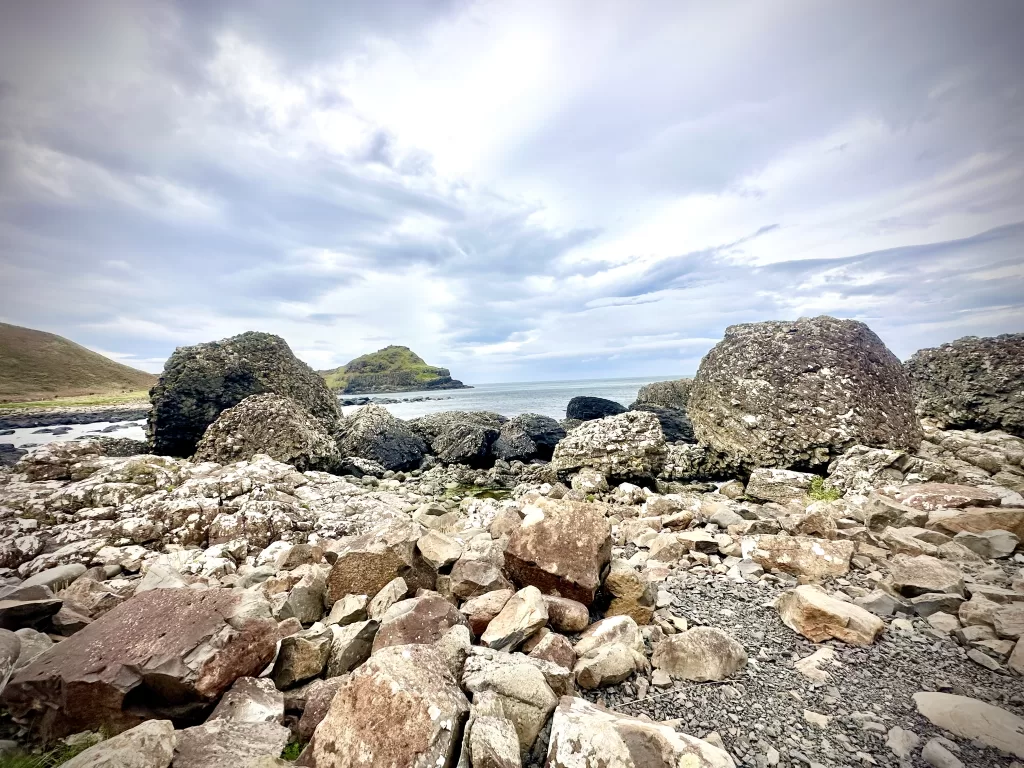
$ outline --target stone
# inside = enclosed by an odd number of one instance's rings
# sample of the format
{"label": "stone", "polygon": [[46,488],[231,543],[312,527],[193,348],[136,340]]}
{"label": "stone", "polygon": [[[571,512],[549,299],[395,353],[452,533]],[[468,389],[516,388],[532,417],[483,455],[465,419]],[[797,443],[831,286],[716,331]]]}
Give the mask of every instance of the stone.
{"label": "stone", "polygon": [[378,464],[386,470],[406,470],[418,467],[427,451],[427,446],[423,439],[413,431],[411,425],[391,415],[383,406],[371,403],[363,406],[351,416],[346,417],[341,421],[338,436],[339,453],[347,457],[356,457]]}
{"label": "stone", "polygon": [[318,565],[301,565],[290,571],[289,580],[296,580],[288,591],[272,597],[275,608],[275,618],[282,620],[289,618],[295,618],[303,624],[309,624],[322,619],[324,611],[324,597],[326,589],[326,571]]}
{"label": "stone", "polygon": [[152,564],[145,572],[144,576],[136,585],[134,594],[140,594],[155,589],[167,589],[186,588],[188,584],[179,572],[169,566],[160,564]]}
{"label": "stone", "polygon": [[410,421],[409,426],[427,441],[431,453],[443,464],[459,464],[479,468],[489,467],[495,461],[491,449],[498,438],[500,427],[509,420],[505,417],[492,412],[476,411],[447,411],[427,415]]}
{"label": "stone", "polygon": [[614,712],[580,698],[561,697],[553,718],[547,757],[546,768],[582,768],[587,765],[605,768],[730,768],[735,768],[735,763],[727,752],[707,742],[677,731],[668,726]]}
{"label": "stone", "polygon": [[489,624],[480,638],[482,644],[494,649],[512,651],[546,624],[548,620],[547,608],[541,593],[536,587],[528,586],[513,595]]}
{"label": "stone", "polygon": [[570,670],[574,667],[577,659],[576,654],[570,641],[562,635],[555,632],[549,632],[530,649],[528,655],[532,658],[548,661]]}
{"label": "stone", "polygon": [[510,588],[491,592],[471,598],[462,604],[460,611],[466,616],[469,627],[474,636],[479,637],[485,630],[492,619],[499,614],[514,593]]}
{"label": "stone", "polygon": [[957,617],[947,613],[938,612],[928,616],[927,620],[930,626],[936,630],[944,634],[950,634],[959,629],[961,625]]}
{"label": "stone", "polygon": [[544,599],[548,612],[550,626],[556,631],[571,634],[581,632],[586,629],[589,624],[589,611],[587,606],[575,600],[568,598],[550,595],[545,595]]}
{"label": "stone", "polygon": [[954,755],[937,739],[933,738],[927,742],[921,753],[921,759],[932,768],[964,768],[964,764]]}
{"label": "stone", "polygon": [[78,563],[74,563],[44,570],[26,579],[20,584],[19,588],[42,586],[48,587],[52,592],[57,592],[67,587],[86,571],[86,567]]}
{"label": "stone", "polygon": [[895,555],[888,564],[894,587],[902,594],[912,597],[928,593],[949,593],[962,595],[964,591],[963,573],[956,566],[925,555],[913,556]]}
{"label": "stone", "polygon": [[284,717],[284,696],[274,685],[270,679],[264,678],[243,677],[236,680],[222,698],[207,720],[222,719],[252,723],[271,722],[282,724]]}
{"label": "stone", "polygon": [[885,625],[879,618],[863,608],[837,599],[828,595],[819,587],[812,585],[801,585],[782,594],[775,602],[784,625],[817,643],[832,638],[854,645],[864,646],[871,645],[884,629]]}
{"label": "stone", "polygon": [[353,595],[349,594],[339,600],[332,605],[329,615],[325,621],[326,625],[336,625],[343,626],[357,622],[366,620],[367,614],[368,597],[364,595]]}
{"label": "stone", "polygon": [[290,730],[278,723],[259,723],[228,720],[214,720],[201,725],[183,729],[176,733],[177,741],[174,752],[174,768],[237,768],[248,765],[250,761],[266,756],[279,757],[290,737]]}
{"label": "stone", "polygon": [[1024,719],[1006,710],[970,697],[938,692],[920,692],[912,695],[918,712],[936,726],[964,739],[976,740],[986,746],[1005,751],[1019,758],[1024,758]]}
{"label": "stone", "polygon": [[789,501],[800,501],[806,497],[811,487],[811,482],[816,476],[812,474],[782,469],[758,468],[751,473],[746,489],[747,495],[753,498],[785,504]]}
{"label": "stone", "polygon": [[965,600],[959,595],[944,593],[926,593],[910,599],[911,604],[917,614],[926,618],[939,611],[957,614]]}
{"label": "stone", "polygon": [[436,593],[427,593],[421,596],[401,601],[392,606],[382,617],[372,648],[374,655],[386,647],[415,644],[433,644],[452,626],[466,623],[466,619],[453,604]]}
{"label": "stone", "polygon": [[556,445],[550,465],[559,473],[572,473],[586,468],[595,469],[611,481],[649,480],[658,475],[666,461],[667,449],[664,435],[657,417],[651,413],[632,411],[585,423],[572,431]]}
{"label": "stone", "polygon": [[555,419],[537,414],[526,413],[513,417],[501,425],[498,436],[491,448],[491,452],[496,458],[511,462],[515,460],[527,462],[533,459],[550,460],[555,446],[566,434],[565,430]]}
{"label": "stone", "polygon": [[703,358],[696,374],[687,407],[698,441],[752,468],[826,465],[854,445],[916,451],[923,435],[915,413],[909,379],[899,360],[864,323],[822,316],[790,322],[782,321],[729,326],[723,339]]}
{"label": "stone", "polygon": [[297,732],[301,741],[307,743],[311,740],[316,728],[327,714],[337,690],[345,681],[344,677],[337,676],[322,680],[314,680],[309,685],[309,689],[298,725]]}
{"label": "stone", "polygon": [[1007,661],[1007,666],[1010,671],[1020,676],[1024,676],[1024,638],[1017,641]]}
{"label": "stone", "polygon": [[99,727],[121,730],[137,725],[141,720],[169,715],[184,721],[208,709],[237,678],[256,676],[273,660],[278,634],[268,603],[254,593],[212,588],[204,590],[158,589],[132,597],[74,635],[58,643],[15,674],[3,694],[4,704],[18,721],[33,728],[45,740]]}
{"label": "stone", "polygon": [[408,595],[409,589],[404,579],[397,577],[391,581],[380,590],[367,605],[367,617],[378,622],[388,609]]}
{"label": "stone", "polygon": [[464,551],[463,545],[446,535],[436,530],[430,530],[418,540],[417,545],[420,553],[427,564],[439,572],[447,569],[461,557]]}
{"label": "stone", "polygon": [[600,646],[578,659],[573,670],[577,684],[583,689],[592,689],[620,683],[632,675],[643,661],[643,655],[621,643],[614,642]]}
{"label": "stone", "polygon": [[611,557],[611,531],[603,505],[542,498],[524,508],[523,524],[511,534],[505,553],[506,569],[512,580],[519,586],[535,586],[543,593],[566,597],[590,606],[600,585],[601,574]]}
{"label": "stone", "polygon": [[691,378],[656,382],[642,386],[639,390],[635,400],[631,407],[642,405],[652,405],[685,410],[689,397],[693,382]]}
{"label": "stone", "polygon": [[1024,635],[1024,601],[1000,607],[995,613],[993,619],[993,627],[998,637],[1015,640]]}
{"label": "stone", "polygon": [[170,720],[148,720],[124,732],[95,744],[62,764],[63,768],[167,768],[172,760],[177,739],[173,724]]}
{"label": "stone", "polygon": [[764,534],[766,535],[744,536],[741,542],[743,558],[754,560],[766,570],[778,571],[813,580],[819,580],[829,576],[843,576],[848,573],[855,546],[853,542],[837,540],[833,541],[811,537]]}
{"label": "stone", "polygon": [[666,441],[670,443],[681,442],[693,443],[695,439],[692,424],[685,410],[674,407],[667,407],[649,404],[634,404],[629,410],[635,412],[641,411],[653,414],[658,420]]}
{"label": "stone", "polygon": [[566,409],[566,418],[584,421],[594,420],[617,415],[626,412],[626,407],[617,402],[603,398],[587,396],[577,396],[570,399]]}
{"label": "stone", "polygon": [[596,469],[588,467],[584,467],[577,472],[571,479],[571,485],[572,489],[584,494],[590,494],[603,493],[608,491],[609,487],[606,476],[601,472]]}
{"label": "stone", "polygon": [[342,457],[332,436],[317,419],[292,399],[273,393],[250,395],[236,405],[223,411],[203,434],[196,447],[194,461],[213,461],[224,465],[250,459],[257,454],[266,454],[275,460],[295,466],[299,471],[315,470],[328,472],[337,470]]}
{"label": "stone", "polygon": [[642,574],[625,561],[620,559],[613,559],[603,585],[604,590],[613,597],[605,612],[604,616],[629,615],[639,624],[649,624],[654,611],[656,592],[653,584]]}
{"label": "stone", "polygon": [[330,435],[338,425],[341,413],[337,401],[322,378],[307,365],[296,358],[284,340],[272,334],[249,332],[225,340],[176,349],[165,364],[163,373],[149,394],[152,404],[147,423],[147,433],[157,454],[185,457],[191,456],[204,433],[223,411],[237,405],[249,396],[269,392],[289,398],[306,410]]}
{"label": "stone", "polygon": [[726,633],[716,628],[703,626],[689,629],[681,633],[667,636],[655,646],[651,661],[653,667],[666,670],[671,676],[693,681],[720,681],[733,676],[747,664],[747,655],[742,645]]}
{"label": "stone", "polygon": [[411,591],[421,588],[433,589],[437,574],[420,556],[416,544],[423,530],[415,523],[393,520],[364,535],[345,541],[338,550],[338,555],[327,578],[326,600],[329,605],[348,595],[377,595],[392,579],[403,577]]}
{"label": "stone", "polygon": [[499,567],[485,560],[473,559],[467,559],[463,557],[455,563],[450,574],[451,592],[457,598],[465,600],[495,591],[512,590],[512,583],[504,576]]}
{"label": "stone", "polygon": [[794,668],[803,676],[815,682],[828,682],[832,677],[822,666],[834,664],[835,652],[831,646],[824,646],[812,654],[794,662]]}
{"label": "stone", "polygon": [[448,766],[454,763],[459,747],[459,740],[470,706],[439,651],[427,645],[386,647],[344,679],[334,696],[327,714],[317,727],[308,750],[311,763],[319,768],[373,768],[379,766],[410,768],[417,766]]}
{"label": "stone", "polygon": [[280,648],[271,675],[278,689],[285,689],[322,674],[327,664],[332,648],[333,635],[331,628],[315,623],[312,627],[281,639]]}
{"label": "stone", "polygon": [[978,533],[967,531],[962,531],[953,536],[953,541],[966,547],[984,559],[1000,559],[1009,557],[1013,554],[1019,543],[1019,538],[1010,532],[1001,530],[991,530]]}
{"label": "stone", "polygon": [[22,648],[21,638],[14,632],[6,629],[0,629],[0,695],[3,692],[19,658]]}
{"label": "stone", "polygon": [[333,625],[329,627],[331,634],[331,643],[325,670],[326,677],[331,678],[348,673],[369,658],[379,627],[377,621],[367,620],[344,625]]}
{"label": "stone", "polygon": [[1024,538],[1024,507],[970,507],[960,510],[940,509],[930,513],[926,525],[928,529],[946,532],[954,535],[962,531],[977,533],[993,530],[1007,531],[1020,539]]}
{"label": "stone", "polygon": [[920,737],[912,731],[903,728],[899,726],[895,726],[887,732],[886,746],[901,760],[909,760],[920,744]]}
{"label": "stone", "polygon": [[928,512],[940,509],[957,509],[969,507],[977,507],[996,506],[1000,504],[1000,497],[991,491],[971,486],[929,482],[902,486],[891,493],[892,497],[898,502],[908,507]]}
{"label": "stone", "polygon": [[984,431],[1001,430],[1024,437],[1024,395],[1019,384],[1024,378],[1024,334],[1018,333],[990,337],[967,336],[950,343],[916,352],[905,364],[912,386],[918,413],[938,421],[947,427],[971,428]]}
{"label": "stone", "polygon": [[643,637],[635,621],[627,616],[617,616],[597,621],[580,635],[574,647],[575,652],[579,656],[587,655],[601,646],[613,644],[621,644],[640,653],[644,652],[644,644]]}

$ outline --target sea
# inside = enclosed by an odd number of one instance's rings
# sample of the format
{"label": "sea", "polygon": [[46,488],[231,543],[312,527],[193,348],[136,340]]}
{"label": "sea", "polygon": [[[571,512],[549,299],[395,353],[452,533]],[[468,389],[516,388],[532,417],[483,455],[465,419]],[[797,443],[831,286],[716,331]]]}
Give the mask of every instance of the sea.
{"label": "sea", "polygon": [[[391,399],[401,402],[382,404],[396,417],[406,420],[436,412],[454,410],[481,410],[492,411],[510,417],[525,413],[537,413],[558,419],[565,418],[566,405],[574,397],[583,395],[601,397],[618,402],[628,407],[635,399],[639,389],[648,383],[683,378],[678,375],[665,376],[483,384],[466,389],[373,394],[368,396],[371,401]],[[115,423],[103,422],[67,426],[68,431],[56,436],[50,431],[61,427],[15,429],[13,435],[0,435],[0,443],[8,442],[23,447],[102,434],[144,440],[144,421]],[[344,406],[343,411],[346,416],[354,413],[362,406]]]}

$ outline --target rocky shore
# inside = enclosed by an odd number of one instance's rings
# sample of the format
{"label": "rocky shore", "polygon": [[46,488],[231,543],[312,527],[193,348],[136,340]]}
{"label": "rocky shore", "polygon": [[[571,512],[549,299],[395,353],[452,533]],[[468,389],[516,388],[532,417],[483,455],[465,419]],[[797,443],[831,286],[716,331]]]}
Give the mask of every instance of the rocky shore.
{"label": "rocky shore", "polygon": [[67,766],[400,766],[597,768],[921,766],[1019,766],[1024,764],[1024,429],[1011,381],[1024,381],[1024,335],[957,343],[915,357],[929,365],[903,364],[860,322],[819,319],[732,327],[691,381],[646,386],[630,409],[595,398],[575,399],[563,419],[449,411],[403,422],[372,403],[346,418],[279,339],[256,333],[178,351],[154,392],[147,442],[104,438],[43,445],[0,474],[0,666],[5,750],[83,749]]}
{"label": "rocky shore", "polygon": [[0,429],[39,428],[73,424],[86,424],[100,422],[117,422],[141,420],[147,417],[150,407],[148,400],[113,405],[63,406],[51,408],[12,408],[0,410]]}

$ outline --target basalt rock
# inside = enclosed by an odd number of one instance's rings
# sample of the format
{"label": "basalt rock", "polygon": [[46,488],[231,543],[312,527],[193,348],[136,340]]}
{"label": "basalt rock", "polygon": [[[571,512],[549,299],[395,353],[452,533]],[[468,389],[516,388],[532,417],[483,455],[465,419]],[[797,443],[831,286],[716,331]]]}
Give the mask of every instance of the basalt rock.
{"label": "basalt rock", "polygon": [[667,454],[665,438],[657,418],[652,414],[641,412],[627,412],[619,415],[585,423],[568,434],[555,448],[552,461],[553,468],[560,472],[573,472],[585,468],[591,468],[614,480],[648,480],[656,476],[664,466]]}
{"label": "basalt rock", "polygon": [[341,454],[347,457],[356,457],[373,462],[389,470],[403,470],[415,468],[419,465],[426,450],[425,442],[410,429],[409,425],[393,416],[383,406],[371,404],[361,407],[356,413],[342,420],[338,435],[338,447]]}
{"label": "basalt rock", "polygon": [[566,418],[584,421],[599,419],[624,413],[627,409],[622,404],[608,399],[589,396],[575,396],[569,402],[566,409]]}
{"label": "basalt rock", "polygon": [[515,417],[501,425],[498,437],[491,449],[495,457],[507,461],[519,460],[526,461],[536,458],[547,460],[551,458],[554,448],[561,439],[565,437],[566,432],[556,420],[543,415],[527,413]]}

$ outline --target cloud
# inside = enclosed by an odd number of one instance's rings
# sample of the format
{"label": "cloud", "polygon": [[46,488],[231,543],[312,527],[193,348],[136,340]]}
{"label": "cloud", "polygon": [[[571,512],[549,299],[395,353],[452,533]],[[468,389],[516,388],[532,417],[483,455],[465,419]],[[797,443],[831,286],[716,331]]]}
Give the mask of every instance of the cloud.
{"label": "cloud", "polygon": [[0,32],[0,310],[4,320],[54,331],[152,370],[176,347],[255,329],[278,332],[315,368],[328,368],[388,343],[405,344],[466,381],[689,373],[728,324],[820,313],[864,319],[901,355],[963,335],[1020,331],[1024,280],[1024,70],[1017,40],[1024,9],[1010,0],[969,8],[956,2],[861,3],[827,7],[797,0],[768,4],[643,1],[636,4],[405,0],[377,3],[164,0],[130,5],[103,0],[84,6],[43,1],[12,6]]}

